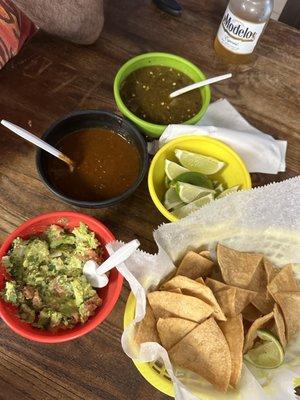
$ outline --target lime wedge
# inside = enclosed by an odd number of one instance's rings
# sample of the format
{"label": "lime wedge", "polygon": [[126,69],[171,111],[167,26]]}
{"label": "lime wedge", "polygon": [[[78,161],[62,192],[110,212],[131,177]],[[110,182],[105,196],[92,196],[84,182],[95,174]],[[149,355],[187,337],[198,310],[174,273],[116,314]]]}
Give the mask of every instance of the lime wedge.
{"label": "lime wedge", "polygon": [[183,204],[176,190],[172,188],[170,188],[166,191],[165,195],[164,204],[167,210],[177,207]]}
{"label": "lime wedge", "polygon": [[259,339],[261,339],[259,343],[256,345],[244,355],[244,359],[257,367],[264,368],[268,369],[275,368],[281,365],[284,360],[284,352],[282,347],[280,343],[276,337],[269,331],[265,330],[258,330],[257,333]]}
{"label": "lime wedge", "polygon": [[175,186],[174,187],[178,194],[182,202],[189,203],[201,197],[205,196],[209,194],[214,194],[215,192],[214,190],[201,187],[182,182],[177,182]]}
{"label": "lime wedge", "polygon": [[171,181],[166,175],[165,177],[165,187],[168,189],[170,186]]}
{"label": "lime wedge", "polygon": [[171,186],[172,186],[178,181],[191,184],[196,186],[205,187],[203,188],[213,189],[213,186],[212,181],[203,174],[196,172],[186,172],[179,175],[174,179],[171,182]]}
{"label": "lime wedge", "polygon": [[223,192],[226,190],[225,185],[221,183],[218,184],[218,185],[214,187],[216,194],[216,196],[218,196]]}
{"label": "lime wedge", "polygon": [[[217,197],[218,199],[221,198],[222,198],[228,195],[237,191],[238,191],[239,187],[239,185],[237,185],[232,187],[231,187],[227,189],[220,193]],[[217,192],[217,189],[216,190]]]}
{"label": "lime wedge", "polygon": [[216,173],[222,169],[225,165],[225,163],[214,158],[191,152],[183,150],[177,149],[175,151],[175,155],[182,165],[182,166],[187,168],[192,171],[199,172],[207,175],[211,175]]}
{"label": "lime wedge", "polygon": [[214,200],[214,196],[213,194],[209,194],[207,195],[202,197],[188,204],[181,206],[177,207],[172,213],[174,215],[179,218],[183,218],[205,205],[209,203]]}
{"label": "lime wedge", "polygon": [[174,179],[179,175],[185,172],[189,172],[189,170],[174,162],[167,159],[165,161],[165,172],[167,176],[170,180]]}

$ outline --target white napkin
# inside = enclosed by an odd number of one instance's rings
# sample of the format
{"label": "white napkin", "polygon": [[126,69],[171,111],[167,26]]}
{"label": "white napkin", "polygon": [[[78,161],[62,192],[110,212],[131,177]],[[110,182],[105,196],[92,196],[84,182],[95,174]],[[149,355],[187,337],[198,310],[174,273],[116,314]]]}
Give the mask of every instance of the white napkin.
{"label": "white napkin", "polygon": [[259,172],[263,173],[276,174],[280,171],[285,171],[285,157],[287,145],[287,141],[276,140],[271,136],[262,132],[250,125],[226,99],[221,99],[211,104],[208,108],[206,113],[197,125],[169,125],[161,136],[158,142],[148,149],[152,153],[169,141],[178,137],[185,135],[196,135],[209,136],[218,139],[227,144],[237,152],[241,156],[250,172]]}

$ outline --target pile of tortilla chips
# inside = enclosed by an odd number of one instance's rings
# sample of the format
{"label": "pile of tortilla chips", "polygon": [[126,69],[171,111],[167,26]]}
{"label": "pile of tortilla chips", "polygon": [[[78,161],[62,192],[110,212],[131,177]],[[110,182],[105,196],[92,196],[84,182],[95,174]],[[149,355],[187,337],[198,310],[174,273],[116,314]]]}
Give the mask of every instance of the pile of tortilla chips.
{"label": "pile of tortilla chips", "polygon": [[176,275],[160,286],[159,290],[149,293],[145,317],[137,327],[135,339],[138,344],[146,342],[158,342],[167,350],[172,364],[195,372],[222,391],[227,391],[230,386],[235,387],[240,379],[243,357],[257,342],[257,329],[267,328],[276,336],[284,349],[289,340],[300,330],[300,288],[293,274],[291,265],[278,269],[261,254],[241,252],[217,244],[217,262],[213,261],[208,251],[195,252],[190,251],[185,255],[176,271]]}

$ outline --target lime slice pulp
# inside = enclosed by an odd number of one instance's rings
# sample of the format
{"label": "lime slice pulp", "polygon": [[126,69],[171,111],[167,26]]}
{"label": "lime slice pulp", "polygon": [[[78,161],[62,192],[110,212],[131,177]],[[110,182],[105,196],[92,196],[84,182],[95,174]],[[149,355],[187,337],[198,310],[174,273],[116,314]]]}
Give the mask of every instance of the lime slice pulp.
{"label": "lime slice pulp", "polygon": [[175,179],[177,176],[185,172],[189,172],[188,169],[187,169],[176,163],[167,159],[165,161],[165,172],[168,178],[171,180]]}
{"label": "lime slice pulp", "polygon": [[186,203],[190,203],[199,198],[205,196],[209,194],[214,194],[215,192],[214,190],[201,187],[182,182],[177,182],[175,186],[174,187],[178,194],[181,200],[182,201]]}
{"label": "lime slice pulp", "polygon": [[205,187],[203,188],[213,189],[213,186],[212,181],[203,174],[196,172],[186,172],[179,175],[174,179],[171,182],[171,186],[178,182],[178,181],[191,184],[196,186]]}
{"label": "lime slice pulp", "polygon": [[175,149],[175,155],[179,161],[183,166],[191,171],[199,172],[206,175],[211,175],[216,173],[222,169],[225,165],[225,163],[214,158],[205,156],[200,154],[191,152],[185,150]]}
{"label": "lime slice pulp", "polygon": [[214,196],[213,194],[209,194],[207,195],[202,197],[188,204],[181,206],[177,207],[172,213],[174,215],[179,218],[183,218],[205,205],[209,203],[214,200]]}
{"label": "lime slice pulp", "polygon": [[276,337],[270,332],[266,330],[258,330],[257,332],[258,338],[262,340],[244,355],[244,359],[257,367],[262,368],[269,369],[276,368],[280,366],[284,360],[284,352],[282,347],[280,343]]}

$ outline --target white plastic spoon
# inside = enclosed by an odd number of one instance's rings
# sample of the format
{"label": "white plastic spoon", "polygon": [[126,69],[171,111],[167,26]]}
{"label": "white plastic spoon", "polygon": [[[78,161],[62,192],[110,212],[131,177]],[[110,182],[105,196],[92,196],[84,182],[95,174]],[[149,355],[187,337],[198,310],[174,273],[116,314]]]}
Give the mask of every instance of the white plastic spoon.
{"label": "white plastic spoon", "polygon": [[172,98],[176,97],[182,94],[201,87],[227,79],[232,77],[232,74],[230,73],[223,75],[207,79],[187,86],[177,90],[171,93],[170,96]]}
{"label": "white plastic spoon", "polygon": [[26,130],[6,120],[1,120],[1,124],[11,131],[15,133],[19,136],[33,144],[49,153],[58,158],[69,165],[71,172],[74,170],[74,162],[68,157],[52,146]]}
{"label": "white plastic spoon", "polygon": [[106,286],[108,282],[108,278],[106,274],[108,271],[116,267],[120,264],[127,260],[136,250],[140,246],[140,242],[135,239],[121,247],[99,266],[95,261],[91,260],[86,262],[83,268],[83,272],[89,282],[93,287],[100,288]]}

